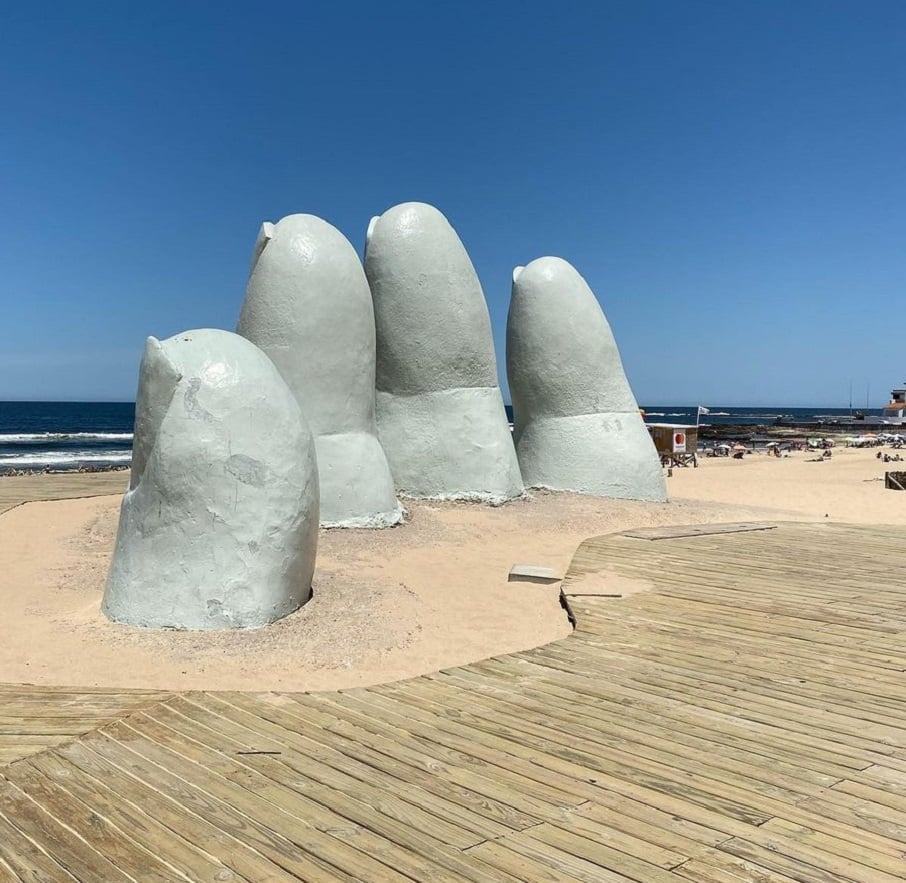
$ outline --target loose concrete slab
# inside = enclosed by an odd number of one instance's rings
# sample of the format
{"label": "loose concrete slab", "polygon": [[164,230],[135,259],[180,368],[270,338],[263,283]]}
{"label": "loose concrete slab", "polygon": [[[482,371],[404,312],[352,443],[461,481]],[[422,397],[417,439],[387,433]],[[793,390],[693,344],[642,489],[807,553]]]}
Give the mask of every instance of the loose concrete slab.
{"label": "loose concrete slab", "polygon": [[517,581],[550,584],[562,581],[563,575],[553,568],[535,565],[516,564],[511,567],[508,576],[508,581],[513,582]]}

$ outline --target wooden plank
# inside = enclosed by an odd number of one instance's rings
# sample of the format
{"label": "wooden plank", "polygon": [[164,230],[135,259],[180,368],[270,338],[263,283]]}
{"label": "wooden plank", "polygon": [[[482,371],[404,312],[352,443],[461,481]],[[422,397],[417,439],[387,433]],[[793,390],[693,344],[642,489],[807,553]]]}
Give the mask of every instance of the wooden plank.
{"label": "wooden plank", "polygon": [[[376,843],[383,858],[392,860],[395,868],[420,877],[430,875],[432,880],[462,880],[490,881],[501,878],[480,872],[462,860],[457,851],[445,848],[445,844],[435,836],[438,825],[427,813],[417,814],[410,809],[400,820],[382,811],[393,798],[385,797],[378,808],[335,789],[314,787],[309,780],[299,780],[299,774],[309,772],[312,768],[304,756],[283,743],[271,743],[282,747],[273,753],[242,753],[242,765],[301,795],[307,821],[319,829],[329,831],[345,820],[388,840],[390,845]],[[172,710],[160,708],[155,711],[156,719],[210,748],[216,741],[225,757],[232,757],[247,745],[247,737],[254,735],[253,731],[232,725],[228,718],[221,718],[216,730],[204,727]],[[271,791],[276,802],[286,806],[278,791]],[[372,844],[371,855],[377,848]]]}
{"label": "wooden plank", "polygon": [[690,860],[674,869],[674,873],[679,877],[701,883],[764,883],[800,883],[800,881],[786,875],[777,873],[764,867],[722,852],[717,849],[710,849],[700,856]]}
{"label": "wooden plank", "polygon": [[[399,720],[394,721],[382,716],[376,723],[373,715],[356,711],[347,703],[336,703],[331,696],[309,696],[305,707],[316,706],[318,713],[330,715],[330,732],[344,733],[393,757],[418,761],[436,776],[448,769],[450,780],[462,785],[468,784],[484,794],[491,790],[499,793],[499,785],[506,785],[506,799],[512,801],[515,806],[544,819],[562,817],[565,810],[572,810],[579,801],[567,792],[547,782],[541,782],[504,767],[490,767],[480,761],[471,760],[464,765],[462,755],[428,739],[420,739],[411,735],[411,727]],[[465,777],[456,772],[458,768],[467,773]]]}
{"label": "wooden plank", "polygon": [[717,535],[723,534],[767,530],[772,530],[776,528],[777,524],[762,522],[738,522],[732,523],[660,527],[637,529],[621,532],[622,536],[633,538],[652,540],[658,540]]}
{"label": "wooden plank", "polygon": [[444,789],[456,789],[456,794],[466,801],[467,806],[480,814],[487,813],[491,818],[517,830],[535,826],[555,806],[501,785],[495,780],[475,774],[469,770],[446,765],[424,755],[410,757],[412,752],[400,749],[390,738],[377,736],[354,724],[344,724],[342,720],[326,713],[320,708],[314,706],[315,696],[303,703],[294,712],[311,724],[320,726],[333,734],[345,736],[349,741],[370,747],[386,759],[378,762],[385,768],[400,771],[402,767],[409,767],[442,784]]}
{"label": "wooden plank", "polygon": [[[196,814],[185,801],[161,791],[124,770],[103,756],[92,751],[82,742],[73,742],[53,753],[82,774],[107,786],[110,793],[109,800],[127,802],[147,813],[168,831],[152,841],[156,849],[172,855],[181,862],[179,866],[199,875],[199,880],[204,880],[202,868],[207,864],[204,857],[213,862],[222,862],[234,875],[253,883],[264,881],[271,883],[286,879],[286,871],[233,834],[241,834],[241,829],[229,829],[212,824],[202,815]],[[202,855],[201,868],[191,856]],[[215,874],[214,881],[220,883]]]}
{"label": "wooden plank", "polygon": [[[842,880],[853,880],[862,883],[871,883],[875,878],[880,881],[883,877],[866,877],[862,874],[854,872],[855,876],[845,875],[816,866],[807,861],[798,859],[769,848],[761,847],[741,839],[734,838],[720,844],[720,850],[743,859],[749,860],[767,868],[789,876],[800,883],[838,883]],[[842,861],[833,863],[851,870],[856,866],[852,863]]]}
{"label": "wooden plank", "polygon": [[618,681],[610,675],[606,678],[589,678],[581,659],[565,660],[556,654],[545,653],[520,657],[527,661],[573,674],[568,684],[562,684],[558,678],[541,676],[535,679],[531,688],[541,702],[549,694],[578,702],[592,703],[599,708],[624,718],[629,726],[643,727],[648,723],[667,727],[679,734],[699,735],[714,742],[737,747],[748,752],[797,764],[807,759],[807,768],[841,778],[853,770],[860,770],[872,765],[873,753],[852,749],[844,744],[811,738],[770,726],[740,719],[730,713],[715,712],[676,696],[648,691],[647,684],[634,682],[630,679]]}
{"label": "wooden plank", "polygon": [[671,782],[676,786],[686,785],[711,795],[713,799],[731,801],[747,807],[745,817],[749,817],[754,796],[760,794],[777,799],[792,801],[800,798],[803,792],[817,794],[823,789],[816,786],[797,789],[786,784],[778,785],[752,776],[761,774],[766,780],[770,775],[750,766],[744,773],[709,764],[702,758],[684,757],[682,752],[670,753],[647,748],[634,739],[610,738],[602,731],[570,721],[562,710],[554,710],[546,717],[508,708],[500,701],[490,700],[462,691],[458,700],[446,699],[478,729],[506,728],[507,732],[518,733],[526,743],[545,747],[560,735],[566,736],[570,751],[590,758],[610,769],[629,777],[652,776],[652,781]]}
{"label": "wooden plank", "polygon": [[[630,883],[630,878],[543,843],[534,840],[528,832],[517,832],[492,843],[481,844],[468,850],[468,854],[479,858],[501,869],[515,874],[520,858],[530,876],[515,879],[539,880],[550,879],[569,881],[579,880],[585,883]],[[538,872],[538,866],[547,870]]]}
{"label": "wooden plank", "polygon": [[0,814],[31,840],[42,845],[45,851],[52,847],[54,861],[77,880],[94,880],[112,883],[127,882],[130,878],[53,816],[35,803],[10,782],[3,780],[0,784]]}
{"label": "wooden plank", "polygon": [[[814,652],[787,642],[758,640],[738,633],[710,633],[705,641],[702,630],[658,620],[624,616],[620,622],[611,622],[608,628],[596,634],[576,634],[575,652],[617,651],[630,652],[634,656],[655,659],[672,659],[674,652],[690,658],[697,667],[720,661],[730,662],[739,667],[741,659],[757,668],[771,673],[784,672],[833,684],[836,677],[849,688],[868,692],[865,686],[866,679],[877,685],[877,691],[885,698],[901,699],[903,692],[902,673],[842,660],[839,655],[820,654],[819,659]],[[557,654],[557,644],[538,650],[538,655]],[[514,654],[512,658],[527,658],[526,653]]]}
{"label": "wooden plank", "polygon": [[36,841],[28,836],[0,812],[0,860],[11,876],[12,881],[55,881],[60,880],[71,881],[77,879],[50,857],[45,850],[39,847]]}
{"label": "wooden plank", "polygon": [[104,731],[132,751],[155,764],[174,773],[203,792],[238,810],[250,820],[258,818],[267,829],[297,847],[301,854],[314,856],[324,866],[333,867],[353,876],[382,880],[404,880],[404,875],[394,870],[394,864],[400,857],[389,842],[375,836],[362,827],[334,816],[331,823],[323,831],[309,821],[312,804],[290,790],[271,785],[265,778],[252,773],[248,775],[222,755],[145,718],[139,720],[132,718],[129,723],[117,722]]}
{"label": "wooden plank", "polygon": [[[46,752],[30,763],[33,767],[84,804],[94,813],[117,827],[123,840],[146,850],[175,870],[174,877],[214,883],[224,880],[239,881],[246,879],[183,838],[182,830],[178,832],[167,826],[154,814],[159,803],[143,801],[141,808],[127,800],[122,792],[113,791],[109,786],[112,782],[109,768],[104,772],[105,782],[100,781],[56,753]],[[182,814],[179,824],[182,829],[187,819]],[[211,840],[202,841],[208,849],[211,845]],[[143,873],[138,873],[138,879],[143,879]]]}
{"label": "wooden plank", "polygon": [[887,808],[842,792],[828,793],[824,795],[803,800],[798,806],[806,815],[800,819],[794,819],[788,810],[784,810],[780,817],[812,827],[821,828],[819,822],[824,819],[829,819],[898,843],[906,843],[906,818]]}
{"label": "wooden plank", "polygon": [[[393,811],[393,805],[384,803],[388,795],[397,795],[402,802],[432,816],[429,831],[441,841],[461,849],[491,837],[503,836],[510,829],[483,816],[473,813],[443,794],[443,789],[428,790],[413,786],[402,788],[400,779],[365,761],[373,756],[369,749],[345,741],[327,732],[304,727],[302,720],[288,712],[293,703],[290,699],[273,695],[252,697],[241,694],[220,694],[215,698],[221,702],[228,702],[240,714],[246,714],[252,725],[296,748],[325,767],[320,773],[311,772],[322,784],[331,785],[362,796],[384,811]],[[405,815],[409,811],[404,805],[399,811]],[[255,721],[255,716],[264,721],[263,725]]]}
{"label": "wooden plank", "polygon": [[[725,677],[710,675],[699,670],[685,672],[680,665],[655,665],[628,659],[622,654],[596,650],[587,656],[611,663],[608,667],[612,672],[625,671],[629,662],[632,671],[614,676],[641,689],[652,689],[660,694],[703,696],[722,702],[731,696],[733,705],[745,703],[779,719],[787,719],[790,715],[811,721],[824,732],[854,737],[852,741],[869,751],[891,754],[891,746],[900,746],[906,738],[906,718],[862,700],[857,704],[844,703],[842,693],[834,697],[810,697],[805,686],[798,696],[794,690],[779,690],[770,685],[760,685],[750,678]],[[581,665],[587,654],[577,647],[565,656],[554,650],[544,656],[545,663],[557,660]]]}
{"label": "wooden plank", "polygon": [[[788,805],[782,808],[788,815],[793,814],[799,820],[809,824],[814,824],[825,831],[856,843],[862,843],[866,837],[875,838],[873,842],[875,848],[899,851],[900,845],[876,834],[869,834],[864,828],[857,825],[842,824],[827,818],[816,818],[812,815],[799,811],[796,807]],[[693,806],[691,816],[689,810],[689,805],[663,807],[664,796],[647,789],[645,799],[650,804],[667,808],[674,814],[682,814],[686,817],[701,820],[701,808]],[[604,776],[597,772],[585,770],[583,774],[600,785],[606,781],[608,786],[621,790],[626,787],[626,783]],[[409,698],[400,691],[407,690],[413,686],[412,682],[405,685],[396,685],[384,688],[373,688],[368,692],[381,691],[391,691],[399,698]],[[835,808],[835,817],[847,822],[858,822],[853,816],[848,814],[841,808]],[[713,822],[709,820],[705,824],[713,824],[715,828],[725,830],[729,827],[728,820],[715,816]],[[550,763],[551,760],[535,753],[533,758],[539,763]],[[780,811],[781,805],[772,803],[769,807],[769,812]],[[747,832],[751,828],[737,827],[737,832]],[[437,718],[438,726],[445,726],[441,719]]]}
{"label": "wooden plank", "polygon": [[710,527],[660,543],[613,535],[583,542],[564,580],[565,598],[577,578],[602,571],[653,582],[653,591],[632,598],[572,597],[578,630],[564,641],[399,683],[328,694],[170,694],[0,684],[0,762],[24,750],[39,752],[0,780],[0,878],[104,879],[110,868],[129,879],[215,879],[225,872],[245,880],[465,880],[712,881],[891,883],[903,877],[906,807],[906,588],[886,563],[906,539],[903,528],[792,524],[769,530],[717,532]]}
{"label": "wooden plank", "polygon": [[305,727],[306,736],[326,746],[335,747],[348,756],[367,760],[380,780],[386,781],[393,793],[402,794],[406,800],[424,802],[424,791],[434,796],[437,802],[427,802],[426,807],[435,806],[458,824],[476,832],[480,839],[502,835],[515,828],[529,827],[538,821],[467,788],[441,780],[428,772],[397,762],[353,738],[349,738],[341,733],[313,726],[309,720]]}
{"label": "wooden plank", "polygon": [[[402,692],[399,684],[382,688],[369,688],[368,693],[373,703],[392,709],[414,721],[423,721],[438,739],[452,738],[470,742],[470,751],[488,761],[519,768],[528,776],[535,767],[537,776],[552,775],[559,777],[564,787],[571,787],[589,799],[576,812],[585,813],[595,806],[616,806],[628,814],[633,806],[635,816],[643,818],[659,817],[662,823],[668,818],[679,826],[678,830],[701,842],[710,843],[725,839],[730,831],[740,833],[749,829],[690,802],[641,786],[638,781],[626,781],[550,755],[541,754],[510,739],[500,730],[490,733],[477,732],[457,715],[451,718],[443,717],[445,707]],[[394,700],[383,696],[384,692],[391,693]],[[433,715],[424,709],[433,709],[439,713]],[[715,828],[706,827],[713,823]],[[382,715],[388,713],[382,708]]]}
{"label": "wooden plank", "polygon": [[[869,683],[862,677],[849,675],[833,661],[799,665],[791,672],[789,662],[780,654],[769,648],[745,647],[745,669],[740,666],[740,648],[710,644],[710,650],[702,647],[700,639],[692,641],[669,637],[660,632],[644,643],[624,640],[622,632],[615,629],[608,640],[586,640],[569,647],[568,655],[594,653],[602,666],[608,668],[643,665],[659,668],[665,666],[690,675],[717,677],[757,686],[768,686],[779,692],[800,696],[804,693],[823,699],[873,710],[881,708],[888,719],[906,719],[906,684],[877,676]],[[564,658],[565,647],[555,644],[513,656],[530,660],[536,657]]]}
{"label": "wooden plank", "polygon": [[138,709],[150,706],[171,694],[155,691],[86,691],[62,688],[33,687],[28,685],[0,685],[0,765],[14,762],[66,741]]}
{"label": "wooden plank", "polygon": [[671,854],[671,861],[676,857],[685,857],[673,863],[674,867],[702,851],[702,846],[714,845],[727,839],[727,834],[690,821],[641,801],[599,789],[594,799],[579,809],[567,824],[590,833],[595,832],[597,836],[606,836],[603,832],[623,831],[648,844],[662,848]]}
{"label": "wooden plank", "polygon": [[125,699],[133,697],[139,700],[160,700],[172,695],[172,691],[166,691],[135,689],[126,689],[111,687],[89,686],[76,687],[61,685],[49,685],[14,683],[10,684],[0,684],[0,694],[5,695],[9,693],[38,696],[59,697],[78,695],[97,697],[111,697]]}
{"label": "wooden plank", "polygon": [[[517,774],[523,779],[554,788],[566,797],[569,806],[581,806],[596,794],[596,789],[587,783],[552,772],[542,765],[528,761],[477,740],[473,731],[467,727],[446,726],[444,721],[419,709],[399,703],[389,702],[369,691],[365,700],[358,694],[340,694],[329,698],[349,711],[356,711],[405,730],[417,737],[436,746],[436,750],[459,754],[461,762],[472,768],[483,768],[489,778],[509,772]],[[552,817],[562,817],[561,806],[554,805],[551,813]],[[505,828],[497,836],[507,833]]]}
{"label": "wooden plank", "polygon": [[[830,836],[801,824],[796,824],[780,818],[773,818],[760,827],[760,833],[770,835],[776,832],[789,840],[795,840],[815,847],[828,854],[833,854],[854,862],[861,866],[867,866],[870,870],[859,869],[858,873],[863,876],[869,874],[869,880],[883,879],[874,872],[883,872],[887,879],[901,879],[906,870],[906,849],[892,850],[866,849],[864,843],[859,845],[837,837]],[[767,839],[761,844],[777,851],[781,851],[772,839]],[[848,869],[840,872],[851,874]]]}
{"label": "wooden plank", "polygon": [[[866,760],[865,766],[880,762],[894,750],[882,739],[861,738],[857,724],[842,717],[816,711],[811,712],[803,706],[797,707],[793,704],[777,701],[761,703],[751,696],[744,699],[736,698],[732,693],[710,690],[706,684],[695,684],[693,688],[683,686],[681,681],[676,685],[642,682],[636,678],[622,676],[614,670],[610,675],[611,685],[620,685],[628,691],[633,690],[643,698],[653,696],[679,707],[712,711],[763,726],[785,731],[796,741],[806,744],[815,739],[830,750],[838,743],[841,747],[839,753],[851,753],[850,749],[860,749]],[[582,673],[582,664],[579,658],[566,665],[576,677],[572,681],[564,672],[558,675],[551,659],[545,657],[537,663],[553,668],[547,678],[554,684],[570,683],[572,688],[593,696],[597,688]]]}
{"label": "wooden plank", "polygon": [[[271,816],[280,812],[266,803],[246,801],[240,788],[221,789],[214,776],[205,776],[203,769],[194,770],[175,754],[162,751],[126,727],[116,730],[122,742],[105,733],[88,733],[80,740],[95,753],[148,786],[175,801],[216,828],[231,834],[287,873],[303,880],[325,883],[336,880],[353,881],[357,876],[322,860],[309,848],[304,825],[300,823],[298,834],[291,839],[273,830],[269,823]],[[202,787],[213,779],[213,793]],[[271,874],[270,878],[276,881],[286,877]]]}
{"label": "wooden plank", "polygon": [[157,883],[189,880],[178,869],[165,864],[110,822],[109,818],[94,811],[69,790],[57,786],[36,767],[26,762],[12,765],[4,771],[5,778],[16,786],[63,827],[67,828],[91,846],[103,859],[116,867],[128,878]]}
{"label": "wooden plank", "polygon": [[[634,793],[631,786],[642,785],[649,791],[678,795],[726,818],[756,824],[766,821],[771,815],[753,810],[748,804],[738,801],[732,788],[716,783],[710,787],[701,787],[695,776],[650,764],[646,769],[618,752],[609,752],[606,756],[595,750],[580,750],[572,742],[564,743],[556,729],[549,731],[524,724],[517,719],[510,721],[502,717],[492,719],[455,709],[456,719],[467,724],[477,739],[496,741],[500,736],[521,747],[531,757],[545,760],[553,758],[574,764],[581,777],[596,783],[600,781],[621,792],[624,786],[630,786],[630,794]],[[410,689],[414,690],[416,685],[407,684],[403,694],[407,699]]]}
{"label": "wooden plank", "polygon": [[[516,695],[504,697],[489,696],[519,714],[526,714],[537,724],[549,716],[559,720],[573,721],[584,730],[591,728],[597,736],[606,736],[616,744],[628,742],[703,762],[710,762],[734,772],[757,777],[788,787],[830,786],[849,771],[840,766],[831,774],[816,772],[788,760],[789,754],[776,756],[769,762],[758,754],[761,747],[757,742],[745,743],[745,748],[737,748],[722,741],[706,738],[707,731],[696,727],[692,728],[694,735],[687,735],[662,720],[654,719],[656,723],[648,723],[652,716],[640,721],[638,715],[628,719],[622,712],[623,706],[608,707],[605,703],[588,699],[585,703],[581,694],[553,688],[540,695],[525,690]],[[464,689],[475,689],[472,679],[457,677],[457,673],[444,673],[448,679]]]}
{"label": "wooden plank", "polygon": [[6,511],[26,502],[55,500],[103,495],[123,494],[128,487],[130,479],[130,472],[125,470],[95,473],[59,473],[51,475],[0,476],[0,512]]}
{"label": "wooden plank", "polygon": [[567,874],[548,865],[544,865],[506,847],[503,841],[484,841],[469,849],[467,854],[494,868],[506,873],[515,880],[528,881],[539,883],[573,883],[581,879]]}
{"label": "wooden plank", "polygon": [[653,863],[608,845],[597,836],[587,837],[578,832],[567,830],[560,826],[546,823],[533,828],[529,833],[533,839],[568,854],[585,860],[600,867],[641,883],[675,883],[675,879],[664,867],[669,869],[686,859],[678,856],[667,857],[660,851],[650,850],[648,856],[666,864]]}

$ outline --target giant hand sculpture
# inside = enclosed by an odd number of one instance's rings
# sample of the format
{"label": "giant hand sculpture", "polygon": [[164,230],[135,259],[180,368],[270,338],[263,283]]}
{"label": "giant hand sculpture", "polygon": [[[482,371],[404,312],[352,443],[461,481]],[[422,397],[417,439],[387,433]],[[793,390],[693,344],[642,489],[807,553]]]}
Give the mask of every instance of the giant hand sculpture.
{"label": "giant hand sculpture", "polygon": [[313,441],[296,400],[270,360],[248,340],[225,331],[198,329],[161,341],[149,337],[141,365],[137,399],[131,484],[122,502],[117,540],[103,600],[103,611],[111,620],[140,626],[191,629],[260,627],[294,611],[310,597],[317,542],[318,512],[318,479]]}
{"label": "giant hand sculpture", "polygon": [[523,487],[499,387],[488,311],[476,272],[456,232],[438,210],[423,203],[407,203],[392,208],[369,224],[364,267],[372,290],[377,333],[377,418],[379,434],[399,492],[414,497],[501,501],[521,495]]}
{"label": "giant hand sculpture", "polygon": [[596,298],[582,276],[567,262],[557,257],[543,257],[515,270],[507,328],[507,371],[514,412],[514,440],[524,480],[529,487],[543,487],[618,498],[665,501],[667,493],[660,462],[626,378],[613,334]]}
{"label": "giant hand sculpture", "polygon": [[381,527],[397,523],[402,517],[386,457],[377,438],[375,420],[375,332],[373,308],[367,280],[354,248],[336,228],[313,215],[297,214],[263,225],[256,247],[251,273],[237,331],[269,355],[296,397],[315,437],[321,493],[321,522],[323,526]]}

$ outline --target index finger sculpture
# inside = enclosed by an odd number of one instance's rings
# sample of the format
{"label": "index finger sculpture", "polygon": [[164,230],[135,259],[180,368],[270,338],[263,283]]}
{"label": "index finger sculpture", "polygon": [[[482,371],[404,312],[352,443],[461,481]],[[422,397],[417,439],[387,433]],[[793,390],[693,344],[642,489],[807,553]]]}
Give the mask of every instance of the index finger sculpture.
{"label": "index finger sculpture", "polygon": [[372,220],[367,235],[365,268],[373,296],[377,335],[377,417],[379,434],[399,492],[414,497],[503,501],[523,494],[523,486],[499,387],[489,314],[478,278],[459,237],[439,210],[422,203],[405,203]]}
{"label": "index finger sculpture", "polygon": [[262,226],[237,330],[263,350],[272,359],[296,397],[315,437],[321,493],[321,524],[327,527],[384,527],[401,521],[403,512],[396,499],[393,478],[375,430],[375,326],[370,290],[358,255],[343,234],[321,218],[306,214],[295,214]]}

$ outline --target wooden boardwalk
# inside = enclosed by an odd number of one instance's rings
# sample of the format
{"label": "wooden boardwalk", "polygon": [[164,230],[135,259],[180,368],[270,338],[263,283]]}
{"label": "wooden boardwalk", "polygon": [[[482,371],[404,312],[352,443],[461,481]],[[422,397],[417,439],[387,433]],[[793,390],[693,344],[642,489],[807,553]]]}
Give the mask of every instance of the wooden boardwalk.
{"label": "wooden boardwalk", "polygon": [[27,685],[0,685],[0,766],[45,750],[49,747],[63,743],[140,709],[153,705],[169,697],[171,693],[132,690],[126,691],[85,688],[70,689]]}
{"label": "wooden boardwalk", "polygon": [[[906,576],[898,574],[905,529],[785,524],[774,529],[653,539],[659,535],[597,537],[580,546],[563,586],[577,630],[559,643],[393,684],[326,694],[189,693],[164,698],[134,697],[139,706],[117,708],[120,717],[67,742],[0,768],[0,880],[171,881],[634,881],[638,883],[840,881],[888,882],[906,879]],[[11,718],[41,704],[41,696],[15,687]],[[128,698],[105,698],[107,712]]]}
{"label": "wooden boardwalk", "polygon": [[0,477],[0,514],[23,503],[118,494],[123,494],[129,483],[131,473],[127,470],[91,473],[68,473],[42,474]]}

